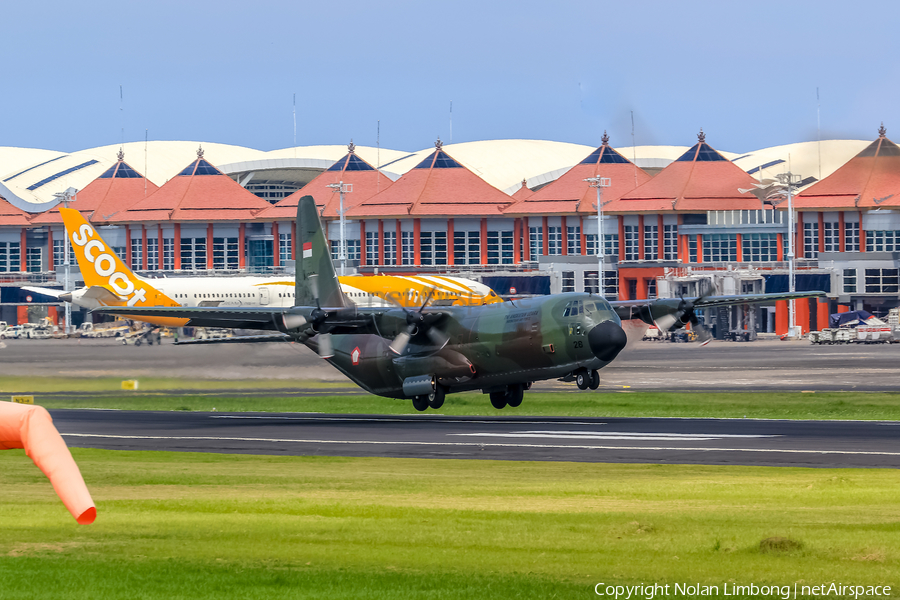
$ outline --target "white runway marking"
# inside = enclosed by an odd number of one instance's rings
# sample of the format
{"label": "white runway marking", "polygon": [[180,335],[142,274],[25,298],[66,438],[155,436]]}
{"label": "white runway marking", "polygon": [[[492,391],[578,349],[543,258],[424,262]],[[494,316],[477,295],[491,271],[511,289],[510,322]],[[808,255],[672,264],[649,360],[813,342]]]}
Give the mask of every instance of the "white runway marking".
{"label": "white runway marking", "polygon": [[[413,415],[409,418],[373,417],[365,418],[347,417],[291,416],[245,415],[209,415],[214,419],[239,419],[262,420],[294,420],[311,422],[318,421],[361,422],[384,422],[409,423],[416,419],[426,419],[430,422],[441,423],[442,419],[436,417],[447,417],[448,415],[433,414],[426,417]],[[495,424],[514,424],[507,421],[497,420],[465,420],[464,423]],[[599,426],[608,424],[603,422],[582,422],[572,421],[564,424],[569,425]],[[528,424],[539,425],[558,425],[559,421],[528,421]]]}
{"label": "white runway marking", "polygon": [[656,451],[733,452],[778,453],[796,454],[900,456],[900,452],[782,449],[754,448],[679,447],[641,447],[589,445],[562,445],[540,444],[459,442],[391,441],[291,439],[224,437],[123,435],[62,433],[64,437],[91,438],[190,441],[221,441],[317,444],[358,445],[393,445],[471,447],[494,447],[517,448],[609,450]]}
{"label": "white runway marking", "polygon": [[758,438],[781,437],[777,435],[702,434],[658,433],[614,432],[580,431],[519,431],[515,432],[503,432],[491,433],[487,432],[471,433],[462,433],[448,434],[456,436],[479,437],[528,438],[574,439],[628,440],[637,441],[705,441],[726,438]]}

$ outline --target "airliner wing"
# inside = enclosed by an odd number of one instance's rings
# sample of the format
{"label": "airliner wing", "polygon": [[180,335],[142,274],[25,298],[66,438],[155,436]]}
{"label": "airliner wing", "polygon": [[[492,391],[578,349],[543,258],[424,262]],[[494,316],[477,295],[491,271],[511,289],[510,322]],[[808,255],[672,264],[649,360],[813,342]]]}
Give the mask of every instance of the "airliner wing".
{"label": "airliner wing", "polygon": [[256,307],[252,308],[234,307],[138,307],[116,306],[97,308],[96,312],[115,315],[135,320],[153,322],[159,318],[185,320],[181,326],[249,329],[297,333],[308,329],[309,325],[316,324],[316,329],[308,332],[310,336],[322,329],[348,331],[357,330],[371,325],[373,316],[385,312],[385,308],[358,312],[354,307],[344,308],[290,307]]}
{"label": "airliner wing", "polygon": [[232,328],[266,330],[283,330],[283,317],[286,312],[285,308],[275,307],[242,308],[238,307],[136,307],[118,306],[98,308],[94,310],[107,314],[111,314],[142,321],[148,318],[164,318],[187,319],[183,326],[198,327]]}

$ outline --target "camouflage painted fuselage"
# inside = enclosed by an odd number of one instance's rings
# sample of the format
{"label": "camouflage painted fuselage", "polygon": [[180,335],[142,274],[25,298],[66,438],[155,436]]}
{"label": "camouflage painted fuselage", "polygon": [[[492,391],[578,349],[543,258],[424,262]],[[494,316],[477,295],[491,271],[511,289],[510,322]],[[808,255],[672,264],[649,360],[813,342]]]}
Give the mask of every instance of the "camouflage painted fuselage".
{"label": "camouflage painted fuselage", "polygon": [[[328,361],[361,387],[374,394],[390,397],[404,398],[403,381],[408,378],[429,375],[452,392],[480,389],[490,391],[512,385],[562,377],[581,369],[600,369],[612,361],[599,359],[588,340],[588,332],[601,323],[621,324],[620,319],[605,300],[597,296],[577,292],[479,307],[456,307],[439,309],[446,316],[435,326],[449,337],[449,344],[438,350],[423,332],[416,332],[401,356],[394,354],[389,347],[390,342],[407,327],[406,313],[400,309],[372,314],[372,323],[367,331],[333,335],[334,356]],[[306,343],[313,349],[317,348],[316,337]]]}

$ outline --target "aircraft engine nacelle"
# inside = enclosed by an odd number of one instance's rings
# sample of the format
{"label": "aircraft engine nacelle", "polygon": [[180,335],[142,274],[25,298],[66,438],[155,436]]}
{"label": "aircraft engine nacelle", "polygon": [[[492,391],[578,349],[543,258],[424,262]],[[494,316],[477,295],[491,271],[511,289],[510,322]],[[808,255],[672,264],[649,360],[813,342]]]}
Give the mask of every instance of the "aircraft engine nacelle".
{"label": "aircraft engine nacelle", "polygon": [[475,366],[464,356],[458,352],[444,348],[440,353],[420,357],[414,356],[397,357],[393,361],[399,375],[407,379],[414,378],[424,373],[430,374],[440,379],[466,377],[474,377],[476,372]]}
{"label": "aircraft engine nacelle", "polygon": [[407,378],[403,381],[402,388],[405,395],[409,397],[419,396],[431,394],[435,388],[435,380],[433,376],[428,375],[412,377]]}

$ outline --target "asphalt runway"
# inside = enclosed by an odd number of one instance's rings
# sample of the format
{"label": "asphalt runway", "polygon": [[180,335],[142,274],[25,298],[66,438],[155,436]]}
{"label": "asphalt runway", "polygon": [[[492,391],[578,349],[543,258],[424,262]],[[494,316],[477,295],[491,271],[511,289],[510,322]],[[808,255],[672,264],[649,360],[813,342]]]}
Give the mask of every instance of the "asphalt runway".
{"label": "asphalt runway", "polygon": [[[438,414],[399,416],[305,415],[56,410],[53,418],[70,445],[104,448],[270,454],[616,462],[771,465],[819,467],[900,467],[900,423],[678,419],[585,419],[510,417],[451,417]],[[761,341],[753,343],[715,342],[709,345],[640,342],[627,348],[612,365],[602,370],[602,391],[766,391],[811,390],[900,391],[899,345],[814,346],[806,342]],[[162,346],[125,346],[115,340],[8,340],[0,352],[0,375],[139,378],[150,377],[239,380],[285,379],[284,395],[359,394],[359,389],[305,347],[295,344],[175,346],[167,339]],[[536,391],[575,390],[574,384],[552,381],[535,384]],[[255,392],[238,386],[233,389],[207,392],[233,396]],[[347,384],[325,390],[308,385],[308,380]]]}
{"label": "asphalt runway", "polygon": [[900,467],[900,422],[863,422],[688,419],[600,419],[528,417],[453,417],[437,415],[384,416],[360,415],[53,410],[54,422],[69,446],[125,450],[152,450],[281,455],[374,456],[384,457],[624,463],[648,463],[814,467]]}
{"label": "asphalt runway", "polygon": [[[602,390],[704,391],[758,391],[813,390],[900,391],[900,344],[815,346],[806,341],[760,341],[750,343],[714,342],[702,348],[697,343],[639,342],[626,348],[612,364],[601,371]],[[7,340],[0,350],[0,375],[95,377],[109,376],[122,378],[167,377],[198,379],[252,379],[345,382],[349,390],[356,388],[344,376],[302,345],[281,343],[236,345],[176,346],[166,339],[162,346],[125,346],[113,339],[74,339],[70,340]],[[535,390],[574,389],[574,385],[554,382],[536,383]],[[302,383],[298,383],[296,391],[303,392]]]}

